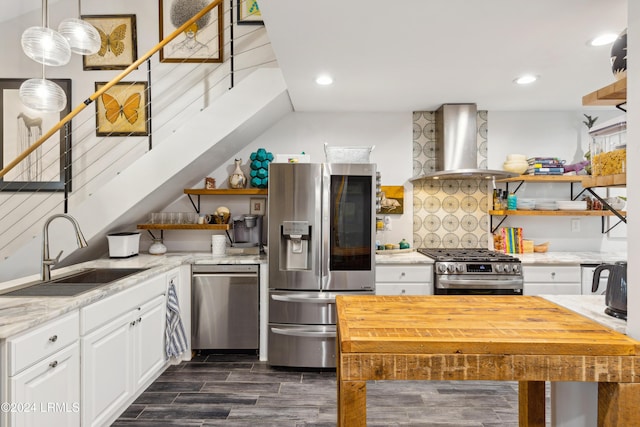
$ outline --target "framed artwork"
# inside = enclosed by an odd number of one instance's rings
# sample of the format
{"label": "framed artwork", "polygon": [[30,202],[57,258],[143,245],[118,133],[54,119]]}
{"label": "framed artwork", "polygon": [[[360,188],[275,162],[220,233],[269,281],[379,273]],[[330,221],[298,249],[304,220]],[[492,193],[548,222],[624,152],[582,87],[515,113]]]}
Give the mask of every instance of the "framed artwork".
{"label": "framed artwork", "polygon": [[264,198],[250,198],[250,214],[253,215],[264,215],[266,211],[266,199]]}
{"label": "framed artwork", "polygon": [[96,54],[83,56],[83,70],[112,70],[125,69],[138,59],[137,53],[136,19],[135,15],[86,15],[81,18],[92,24],[97,30],[101,39],[101,45],[100,49]]}
{"label": "framed artwork", "polygon": [[[19,88],[26,79],[0,79],[0,115],[2,119],[0,137],[0,163],[3,168],[16,158],[51,129],[71,111],[71,79],[50,79],[61,87],[67,96],[67,104],[64,110],[58,113],[44,113],[33,110],[23,105],[19,98]],[[70,126],[66,126],[68,134],[64,127],[36,149],[4,176],[0,180],[0,191],[63,191],[65,182],[65,169],[67,174],[66,179],[70,186],[71,168],[68,162],[70,158],[71,134]]]}
{"label": "framed artwork", "polygon": [[[149,136],[148,120],[150,115],[150,103],[148,97],[148,87],[147,82],[142,81],[138,82],[119,82],[101,95],[96,101],[96,136]],[[107,82],[95,82],[95,91],[100,90]]]}
{"label": "framed artwork", "polygon": [[380,209],[377,213],[382,214],[402,214],[404,210],[404,186],[381,186],[381,193],[382,191]]}
{"label": "framed artwork", "polygon": [[[219,63],[223,62],[223,7],[221,3],[197,21],[160,50],[160,62],[191,63]],[[167,37],[212,1],[209,0],[192,1],[184,0],[159,0],[159,17],[160,41]]]}
{"label": "framed artwork", "polygon": [[238,25],[264,25],[261,14],[258,4],[258,0],[237,0],[237,21],[236,21]]}

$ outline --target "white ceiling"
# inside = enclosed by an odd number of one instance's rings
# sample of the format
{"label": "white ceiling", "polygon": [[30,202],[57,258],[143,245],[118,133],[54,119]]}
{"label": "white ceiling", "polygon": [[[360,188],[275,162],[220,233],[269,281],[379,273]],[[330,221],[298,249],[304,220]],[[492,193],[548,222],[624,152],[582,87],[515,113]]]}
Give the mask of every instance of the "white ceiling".
{"label": "white ceiling", "polygon": [[[4,22],[37,9],[42,13],[43,0],[0,0],[0,7],[2,11],[0,14],[0,22]],[[52,5],[59,0],[47,0],[48,5]]]}
{"label": "white ceiling", "polygon": [[[580,110],[582,96],[613,81],[609,60],[611,46],[589,47],[587,41],[602,32],[620,33],[627,25],[627,0],[344,0],[272,0],[259,3],[270,40],[285,78],[296,111],[411,111],[432,110],[444,103],[468,102],[477,104],[479,109],[496,110]],[[525,87],[514,85],[513,79],[525,72],[540,75],[538,82]],[[335,83],[328,87],[317,86],[313,80],[319,73],[329,73],[334,77]]]}

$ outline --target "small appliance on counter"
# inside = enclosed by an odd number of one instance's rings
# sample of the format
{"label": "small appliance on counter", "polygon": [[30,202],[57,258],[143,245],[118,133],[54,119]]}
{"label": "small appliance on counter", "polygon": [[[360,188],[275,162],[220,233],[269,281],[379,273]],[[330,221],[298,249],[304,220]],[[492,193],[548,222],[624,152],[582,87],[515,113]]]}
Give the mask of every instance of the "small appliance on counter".
{"label": "small appliance on counter", "polygon": [[113,233],[109,233],[107,236],[109,248],[109,254],[110,258],[126,258],[138,255],[139,251],[140,232],[117,232]]}
{"label": "small appliance on counter", "polygon": [[247,255],[259,255],[262,249],[263,242],[262,237],[263,215],[251,215],[246,214],[232,217],[233,234],[233,240],[230,248],[227,248],[226,254]]}
{"label": "small appliance on counter", "polygon": [[609,270],[609,276],[607,282],[607,286],[605,294],[605,303],[607,307],[604,312],[609,315],[618,318],[627,320],[627,262],[620,261],[613,264],[604,264],[597,266],[593,273],[592,292],[596,292],[599,285],[601,272],[605,270]]}

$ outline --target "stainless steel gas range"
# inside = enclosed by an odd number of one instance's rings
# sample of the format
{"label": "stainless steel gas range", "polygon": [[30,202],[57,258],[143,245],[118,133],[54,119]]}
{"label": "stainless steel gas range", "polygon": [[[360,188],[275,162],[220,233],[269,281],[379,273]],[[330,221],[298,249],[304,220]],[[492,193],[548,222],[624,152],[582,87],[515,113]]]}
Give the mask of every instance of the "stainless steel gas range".
{"label": "stainless steel gas range", "polygon": [[502,253],[485,249],[441,249],[421,248],[417,251],[434,260],[434,294],[439,295],[521,295],[523,291],[523,277],[521,263],[518,258]]}

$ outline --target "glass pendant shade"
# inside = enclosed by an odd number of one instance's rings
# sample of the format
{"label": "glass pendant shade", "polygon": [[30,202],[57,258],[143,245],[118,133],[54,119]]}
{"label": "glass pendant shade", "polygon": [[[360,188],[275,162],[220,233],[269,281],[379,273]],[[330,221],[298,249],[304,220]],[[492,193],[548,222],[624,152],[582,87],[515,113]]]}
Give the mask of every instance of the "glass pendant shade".
{"label": "glass pendant shade", "polygon": [[69,43],[66,38],[59,33],[47,27],[29,27],[22,35],[21,42],[23,50],[27,56],[35,61],[48,66],[61,66],[66,64],[70,61],[71,55],[71,49]]}
{"label": "glass pendant shade", "polygon": [[97,53],[101,45],[100,35],[94,26],[83,20],[75,18],[70,18],[62,21],[58,27],[58,31],[62,36],[66,38],[69,43],[72,52],[81,55],[89,55]]}
{"label": "glass pendant shade", "polygon": [[67,96],[61,87],[52,81],[43,78],[41,79],[29,79],[22,83],[19,90],[19,97],[22,103],[29,108],[40,112],[55,113],[62,111],[66,107],[67,101]]}

